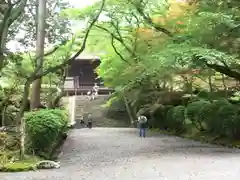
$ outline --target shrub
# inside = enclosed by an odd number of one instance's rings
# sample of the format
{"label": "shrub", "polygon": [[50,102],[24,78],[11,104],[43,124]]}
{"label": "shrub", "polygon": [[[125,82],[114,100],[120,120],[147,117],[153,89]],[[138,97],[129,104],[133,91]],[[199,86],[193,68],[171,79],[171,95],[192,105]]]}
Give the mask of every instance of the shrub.
{"label": "shrub", "polygon": [[166,118],[166,126],[171,129],[172,129],[172,122],[174,121],[173,118],[173,112],[174,108],[173,107],[171,108],[167,111]]}
{"label": "shrub", "polygon": [[16,135],[5,132],[0,132],[0,147],[2,146],[7,150],[18,150],[20,148],[19,137]]}
{"label": "shrub", "polygon": [[151,114],[151,119],[150,117],[149,123],[150,127],[155,128],[163,128],[164,124],[164,115],[165,107],[161,105],[159,107],[158,105],[156,109],[154,109],[154,110]]}
{"label": "shrub", "polygon": [[50,152],[52,147],[63,133],[64,133],[67,128],[67,119],[65,119],[64,111],[63,110],[55,109],[53,110],[43,109],[41,110],[27,113],[25,117],[26,123],[26,130],[28,139],[30,142],[31,146],[36,153],[49,152]]}
{"label": "shrub", "polygon": [[217,118],[217,113],[220,108],[226,105],[230,105],[230,103],[224,99],[219,100],[215,101],[211,104],[205,105],[205,107],[200,109],[199,115],[202,121],[204,118],[204,121],[206,125],[206,129],[208,132],[212,132],[219,133],[214,130],[218,129],[218,127],[220,124],[218,116]]}
{"label": "shrub", "polygon": [[192,123],[193,124],[195,125],[197,129],[202,131],[204,129],[203,127],[203,123],[199,117],[199,113],[201,108],[210,103],[207,101],[201,100],[199,101],[193,102],[188,105],[187,107],[187,111],[186,113],[188,118]]}
{"label": "shrub", "polygon": [[205,128],[208,132],[212,132],[213,125],[211,125],[212,119],[213,117],[214,119],[213,113],[213,109],[214,111],[215,104],[209,103],[210,104],[206,104],[201,108],[199,110],[198,115],[198,119],[200,122],[204,122],[205,124]]}
{"label": "shrub", "polygon": [[173,108],[172,121],[173,119],[172,125],[177,132],[183,132],[185,128],[185,107],[183,106],[177,106]]}
{"label": "shrub", "polygon": [[60,118],[59,121],[62,125],[62,127],[65,128],[65,129],[62,130],[64,131],[66,128],[68,124],[68,120],[69,118],[68,116],[68,112],[66,110],[60,109],[49,109],[48,112],[49,113],[55,114],[56,115]]}
{"label": "shrub", "polygon": [[184,131],[185,129],[185,107],[183,106],[175,106],[177,107],[172,107],[172,108],[168,110],[167,114],[167,118],[166,125],[169,129],[176,131],[178,133],[180,133]]}
{"label": "shrub", "polygon": [[0,146],[6,145],[5,144],[8,137],[7,133],[5,132],[0,132]]}
{"label": "shrub", "polygon": [[226,136],[230,138],[237,138],[240,132],[240,125],[238,113],[239,113],[238,106],[229,104],[230,105],[225,105],[218,109],[217,114],[218,120],[218,124],[215,128],[215,132],[216,132],[221,135]]}

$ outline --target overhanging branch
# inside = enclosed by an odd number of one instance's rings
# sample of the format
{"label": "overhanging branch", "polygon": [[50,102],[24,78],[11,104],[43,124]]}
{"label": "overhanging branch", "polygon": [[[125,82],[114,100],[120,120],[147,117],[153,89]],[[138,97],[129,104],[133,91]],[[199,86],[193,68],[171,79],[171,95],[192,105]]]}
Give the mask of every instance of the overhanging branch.
{"label": "overhanging branch", "polygon": [[60,47],[66,44],[66,42],[63,43],[63,44],[56,46],[51,50],[50,51],[45,53],[44,56],[45,57],[50,55],[57,51]]}
{"label": "overhanging branch", "polygon": [[150,16],[144,13],[143,8],[141,8],[141,4],[140,3],[138,4],[134,3],[134,5],[137,11],[142,17],[146,23],[153,27],[154,29],[167,35],[170,37],[173,37],[173,35],[170,31],[163,27],[153,22]]}
{"label": "overhanging branch", "polygon": [[85,49],[87,40],[90,32],[92,28],[97,21],[104,7],[105,3],[106,0],[102,0],[102,3],[99,11],[93,20],[90,24],[88,28],[84,37],[83,42],[80,48],[77,53],[76,52],[73,56],[62,63],[56,66],[48,68],[48,69],[44,71],[40,74],[32,74],[29,78],[30,80],[34,80],[42,77],[48,74],[56,71],[69,64],[77,58]]}
{"label": "overhanging branch", "polygon": [[108,29],[98,25],[95,25],[95,27],[96,27],[103,30],[109,34],[110,34],[112,38],[116,39],[118,41],[122,44],[124,48],[126,48],[127,51],[131,54],[136,57],[135,53],[132,51],[130,47],[128,47],[120,35],[119,37],[117,36],[109,30]]}
{"label": "overhanging branch", "polygon": [[115,37],[111,36],[111,44],[115,52],[121,59],[123,61],[130,65],[132,65],[121,55],[120,51],[119,53],[115,45],[114,44],[114,38]]}
{"label": "overhanging branch", "polygon": [[230,77],[234,78],[238,80],[240,80],[240,73],[236,71],[235,71],[228,67],[215,64],[212,64],[206,63],[207,67],[208,67],[215,70],[216,71],[226,75]]}

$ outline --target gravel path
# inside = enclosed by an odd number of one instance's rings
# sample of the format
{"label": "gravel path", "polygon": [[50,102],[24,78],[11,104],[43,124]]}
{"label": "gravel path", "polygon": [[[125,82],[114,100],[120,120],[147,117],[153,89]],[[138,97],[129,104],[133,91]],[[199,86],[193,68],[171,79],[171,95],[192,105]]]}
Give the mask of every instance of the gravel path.
{"label": "gravel path", "polygon": [[30,172],[10,174],[0,174],[0,180],[234,180],[238,180],[240,176],[240,151],[238,150],[217,147],[179,138],[177,137],[162,135],[153,132],[149,133],[147,138],[139,138],[137,130],[129,128],[95,128],[91,130],[87,129],[76,129],[71,132],[69,137],[64,146],[63,153],[60,158],[61,164],[61,168],[56,170],[50,170],[35,172]]}

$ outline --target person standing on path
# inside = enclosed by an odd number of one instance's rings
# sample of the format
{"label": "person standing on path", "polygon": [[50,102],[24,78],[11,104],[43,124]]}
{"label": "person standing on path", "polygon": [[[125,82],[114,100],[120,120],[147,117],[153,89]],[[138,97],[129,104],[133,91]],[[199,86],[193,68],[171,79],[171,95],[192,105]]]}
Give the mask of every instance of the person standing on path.
{"label": "person standing on path", "polygon": [[146,137],[146,130],[147,120],[146,116],[142,115],[141,114],[138,118],[138,120],[140,131],[140,137]]}
{"label": "person standing on path", "polygon": [[87,126],[90,130],[92,127],[92,115],[93,114],[89,113],[87,119],[88,117],[88,122]]}

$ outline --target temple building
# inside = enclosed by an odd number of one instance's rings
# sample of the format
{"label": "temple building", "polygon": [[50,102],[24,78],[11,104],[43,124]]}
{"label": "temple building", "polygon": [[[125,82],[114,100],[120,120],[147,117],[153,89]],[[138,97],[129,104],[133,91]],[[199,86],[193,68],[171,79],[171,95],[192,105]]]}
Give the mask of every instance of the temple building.
{"label": "temple building", "polygon": [[98,77],[95,71],[95,70],[100,64],[100,57],[96,56],[79,56],[78,58],[73,61],[72,62],[68,68],[67,77],[65,81],[64,89],[67,95],[82,95],[87,93],[87,91],[91,90],[94,85],[94,83],[97,83],[99,87],[100,86],[99,90],[99,94],[104,94],[113,92],[112,91],[112,90],[104,86],[103,82]]}

